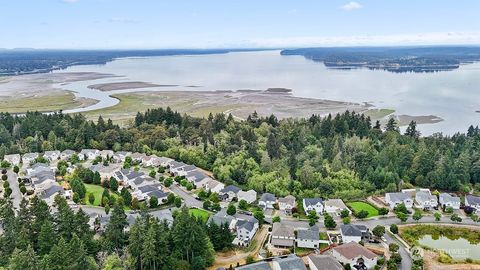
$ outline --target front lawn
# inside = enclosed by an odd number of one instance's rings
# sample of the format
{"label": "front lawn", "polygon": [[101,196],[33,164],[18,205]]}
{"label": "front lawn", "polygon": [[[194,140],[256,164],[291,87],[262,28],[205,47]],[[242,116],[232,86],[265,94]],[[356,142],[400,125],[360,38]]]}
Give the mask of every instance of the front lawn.
{"label": "front lawn", "polygon": [[348,201],[347,206],[351,208],[353,212],[357,212],[357,213],[363,210],[367,211],[368,212],[368,216],[366,217],[371,217],[378,216],[379,214],[378,209],[368,203],[359,201],[360,202],[349,202]]}
{"label": "front lawn", "polygon": [[[104,189],[102,186],[90,184],[85,184],[86,190],[85,203],[88,205],[100,206],[101,204],[101,200]],[[93,193],[95,197],[95,200],[93,204],[89,204],[91,203],[88,201],[88,194],[91,194],[89,193]],[[112,192],[110,192],[110,195],[117,198],[119,197],[118,195]]]}
{"label": "front lawn", "polygon": [[208,219],[210,215],[210,213],[205,210],[196,208],[190,208],[189,211],[190,215],[193,215],[196,219],[200,218],[204,221],[206,222]]}

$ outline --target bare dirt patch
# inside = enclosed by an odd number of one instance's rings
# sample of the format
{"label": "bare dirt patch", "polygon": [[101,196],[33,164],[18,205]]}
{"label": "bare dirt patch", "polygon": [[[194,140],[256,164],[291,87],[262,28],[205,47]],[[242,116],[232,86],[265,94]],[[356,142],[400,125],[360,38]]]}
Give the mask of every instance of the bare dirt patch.
{"label": "bare dirt patch", "polygon": [[88,88],[92,89],[96,89],[102,91],[112,91],[116,90],[135,89],[145,88],[162,87],[174,87],[178,85],[162,85],[145,82],[137,81],[133,81],[131,82],[127,82],[109,83],[99,84],[89,85]]}

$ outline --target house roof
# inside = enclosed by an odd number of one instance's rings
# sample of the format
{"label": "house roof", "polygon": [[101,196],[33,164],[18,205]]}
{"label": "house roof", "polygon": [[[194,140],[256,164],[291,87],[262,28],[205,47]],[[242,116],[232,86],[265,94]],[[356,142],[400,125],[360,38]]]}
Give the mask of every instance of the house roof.
{"label": "house roof", "polygon": [[377,255],[363,246],[355,242],[349,242],[349,243],[338,246],[334,248],[333,249],[341,255],[346,258],[350,260],[356,258],[360,256],[370,259],[377,257]]}
{"label": "house roof", "polygon": [[42,199],[46,199],[49,198],[59,192],[63,192],[64,190],[61,186],[57,185],[53,185],[43,191],[41,197]]}
{"label": "house roof", "polygon": [[241,228],[246,229],[246,230],[251,232],[254,229],[255,223],[250,221],[244,220],[238,220],[236,224],[237,228],[239,229]]}
{"label": "house roof", "polygon": [[312,227],[308,229],[301,229],[297,230],[297,237],[298,239],[309,240],[318,240],[320,239],[319,234],[319,229],[316,227]]}
{"label": "house roof", "polygon": [[173,161],[170,162],[169,167],[172,168],[180,168],[186,166],[187,166],[187,164],[173,160]]}
{"label": "house roof", "polygon": [[[316,269],[327,270],[343,270],[344,268],[336,259],[331,256],[327,255],[320,255],[312,254],[308,256],[308,257],[313,265],[315,265]],[[311,265],[310,268],[312,268]]]}
{"label": "house roof", "polygon": [[280,222],[275,222],[277,223],[273,223],[272,234],[272,236],[283,237],[295,237],[294,230],[293,226],[288,225]]}
{"label": "house roof", "polygon": [[340,209],[347,209],[347,207],[343,201],[344,200],[338,199],[329,199],[324,202],[325,207],[329,206],[330,207],[334,207]]}
{"label": "house roof", "polygon": [[366,231],[368,229],[363,225],[344,224],[340,226],[340,228],[342,235],[346,236],[350,236],[361,237],[362,235],[362,231]]}
{"label": "house roof", "polygon": [[126,178],[130,180],[143,176],[144,174],[143,172],[131,171],[129,173],[124,176],[128,177]]}
{"label": "house roof", "polygon": [[100,150],[94,149],[82,149],[80,153],[81,154],[96,153]]}
{"label": "house roof", "polygon": [[460,198],[455,196],[453,196],[447,193],[442,193],[438,196],[444,201],[442,202],[450,202],[456,204],[460,204]]}
{"label": "house roof", "polygon": [[182,170],[186,172],[192,171],[197,169],[198,168],[194,165],[185,165],[187,166],[183,166]]}
{"label": "house roof", "polygon": [[301,258],[296,256],[297,255],[289,255],[288,257],[284,258],[276,258],[272,261],[279,264],[281,270],[307,270],[306,266]]}
{"label": "house roof", "polygon": [[26,153],[21,157],[25,158],[29,158],[33,159],[38,157],[39,155],[39,153]]}
{"label": "house roof", "polygon": [[212,189],[219,185],[223,184],[222,183],[216,180],[212,179],[210,179],[207,184],[208,184],[209,188]]}
{"label": "house roof", "polygon": [[155,196],[159,199],[165,198],[169,195],[168,194],[162,191],[157,189],[158,190],[154,190],[147,193],[147,195],[151,197],[151,196]]}
{"label": "house roof", "polygon": [[139,190],[143,193],[145,193],[157,190],[161,190],[161,185],[159,184],[150,184],[152,185],[147,185],[140,187],[138,187],[138,191]]}
{"label": "house roof", "polygon": [[63,151],[62,150],[61,154],[68,155],[72,155],[76,153],[74,150],[67,149]]}
{"label": "house roof", "polygon": [[266,201],[271,201],[275,202],[276,201],[276,197],[273,194],[269,193],[263,193],[259,201],[268,202]]}
{"label": "house roof", "polygon": [[417,191],[415,198],[417,202],[422,202],[434,200],[437,200],[437,198],[436,196],[429,193],[430,192],[423,191],[419,191],[418,193]]}
{"label": "house roof", "polygon": [[472,195],[466,195],[466,200],[467,200],[469,204],[476,204],[474,205],[480,204],[480,197]]}
{"label": "house roof", "polygon": [[195,171],[189,171],[187,174],[187,178],[189,178],[193,177],[195,182],[201,181],[202,180],[206,178],[208,178],[208,176],[202,172],[197,170],[193,170]]}
{"label": "house roof", "polygon": [[260,262],[259,262],[242,266],[236,267],[235,270],[272,270],[272,269],[268,263],[264,261]]}
{"label": "house roof", "polygon": [[229,185],[227,186],[219,192],[226,193],[230,192],[237,193],[241,190],[240,188],[233,185]]}
{"label": "house roof", "polygon": [[407,193],[398,192],[394,193],[388,193],[391,201],[404,201],[408,199],[411,199],[410,195]]}
{"label": "house roof", "polygon": [[229,225],[235,218],[232,216],[227,214],[225,208],[222,209],[214,215],[210,216],[208,223],[213,222],[217,225],[220,226],[225,223],[226,223]]}
{"label": "house roof", "polygon": [[307,206],[317,205],[318,203],[323,204],[323,200],[320,198],[304,198],[304,204]]}
{"label": "house roof", "polygon": [[296,199],[294,196],[290,195],[287,196],[282,198],[278,198],[278,202],[281,203],[283,203],[291,205],[295,205]]}
{"label": "house roof", "polygon": [[150,213],[153,217],[158,218],[160,221],[165,220],[169,223],[173,223],[173,219],[174,221],[172,214],[170,210],[166,209],[167,210],[163,210],[155,211]]}
{"label": "house roof", "polygon": [[60,151],[56,150],[52,151],[45,151],[44,156],[59,155],[60,155]]}

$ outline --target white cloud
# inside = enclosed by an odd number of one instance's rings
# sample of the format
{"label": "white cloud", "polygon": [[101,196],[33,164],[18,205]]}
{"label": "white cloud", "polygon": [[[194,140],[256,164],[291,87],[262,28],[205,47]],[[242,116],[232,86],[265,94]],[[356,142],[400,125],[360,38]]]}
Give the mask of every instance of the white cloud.
{"label": "white cloud", "polygon": [[352,1],[340,7],[345,11],[351,11],[356,9],[360,9],[364,7],[359,3],[354,1]]}

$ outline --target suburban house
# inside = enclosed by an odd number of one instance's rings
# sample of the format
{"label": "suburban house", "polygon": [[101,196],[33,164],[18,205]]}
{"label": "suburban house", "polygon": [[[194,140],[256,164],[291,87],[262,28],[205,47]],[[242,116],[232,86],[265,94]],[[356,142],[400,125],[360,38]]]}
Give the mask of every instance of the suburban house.
{"label": "suburban house", "polygon": [[243,220],[241,219],[237,220],[236,225],[236,238],[234,241],[234,243],[240,246],[248,246],[254,237],[254,236],[258,229],[259,225],[258,219],[252,218],[249,220]]}
{"label": "suburban house", "polygon": [[460,209],[460,206],[461,202],[459,197],[453,196],[447,193],[441,193],[439,196],[439,202],[442,208],[443,207],[445,209],[449,207],[451,207],[456,210]]}
{"label": "suburban house", "polygon": [[142,153],[134,152],[136,153],[131,154],[131,156],[130,156],[132,160],[133,161],[137,163],[142,163],[143,161],[147,156],[146,154]]}
{"label": "suburban house", "polygon": [[64,193],[64,189],[60,185],[56,184],[51,185],[51,186],[44,190],[40,193],[40,198],[44,200],[49,206],[52,206],[54,203],[54,199],[57,194],[62,194]]}
{"label": "suburban house", "polygon": [[310,269],[311,270],[343,270],[344,268],[334,257],[327,255],[322,255],[312,254],[307,257],[307,259],[308,265]]}
{"label": "suburban house", "polygon": [[169,165],[169,173],[172,175],[177,175],[180,169],[188,165],[184,163],[176,161],[171,161]]}
{"label": "suburban house", "polygon": [[110,150],[103,150],[99,152],[99,155],[103,158],[101,159],[113,158],[114,154],[114,151]]}
{"label": "suburban house", "polygon": [[294,247],[295,243],[295,238],[294,227],[280,222],[275,222],[277,223],[273,223],[270,242],[273,246],[278,247],[285,248]]}
{"label": "suburban house", "polygon": [[45,153],[43,155],[44,158],[51,162],[52,162],[59,159],[61,154],[61,152],[57,150],[53,150],[55,151],[45,151]]}
{"label": "suburban house", "polygon": [[90,166],[90,170],[94,172],[98,172],[100,175],[102,179],[108,179],[116,174],[117,167],[112,165],[106,166],[100,163],[95,165]]}
{"label": "suburban house", "polygon": [[307,198],[303,199],[303,207],[306,214],[307,214],[311,211],[315,211],[318,215],[322,214],[324,210],[323,201],[321,198]]}
{"label": "suburban house", "polygon": [[238,201],[244,200],[248,203],[250,204],[257,200],[257,192],[253,190],[244,191],[240,190],[237,194]]}
{"label": "suburban house", "polygon": [[27,153],[22,156],[22,163],[25,164],[30,164],[34,162],[37,157],[38,159],[39,155],[38,153]]}
{"label": "suburban house", "polygon": [[131,179],[133,180],[128,180],[128,182],[127,183],[130,188],[135,191],[139,189],[140,187],[148,185],[151,185],[155,183],[154,179],[147,176],[140,176],[142,177],[138,177]]}
{"label": "suburban house", "polygon": [[145,200],[148,201],[154,196],[158,199],[158,204],[162,204],[167,201],[168,194],[161,190],[158,189],[150,191],[145,194]]}
{"label": "suburban house", "polygon": [[165,209],[163,210],[159,210],[148,213],[160,221],[165,221],[171,226],[173,223],[174,219],[172,213],[169,209]]}
{"label": "suburban house", "polygon": [[66,161],[70,159],[73,155],[76,155],[76,152],[74,150],[67,149],[63,151],[62,151],[60,155],[60,159]]}
{"label": "suburban house", "polygon": [[212,179],[211,179],[205,184],[204,188],[206,191],[210,191],[213,193],[218,193],[225,188],[224,184],[216,180]]}
{"label": "suburban house", "polygon": [[93,160],[99,156],[99,153],[100,151],[96,149],[82,149],[79,155],[79,159],[81,160],[85,160],[85,159],[89,160]]}
{"label": "suburban house", "polygon": [[12,154],[10,155],[5,155],[3,160],[8,162],[9,163],[14,166],[17,165],[19,165],[21,161],[21,156],[18,154]]}
{"label": "suburban house", "polygon": [[235,267],[235,270],[272,270],[268,262],[264,261],[260,261],[262,262],[258,262],[250,264],[249,264],[242,266]]}
{"label": "suburban house", "polygon": [[195,165],[187,165],[177,169],[179,170],[175,173],[173,174],[176,176],[185,176],[190,172],[198,169],[197,168]]}
{"label": "suburban house", "polygon": [[287,196],[282,198],[277,199],[279,200],[278,201],[279,210],[283,211],[287,214],[291,215],[292,214],[292,210],[295,206],[296,208],[296,199],[294,196],[290,195]]}
{"label": "suburban house", "polygon": [[466,195],[465,198],[465,206],[468,206],[476,209],[477,212],[480,212],[480,197],[472,195]]}
{"label": "suburban house", "polygon": [[351,215],[351,210],[347,207],[343,201],[344,200],[338,199],[329,199],[325,201],[324,202],[324,210],[326,213],[333,214],[339,216],[343,210],[347,210]]}
{"label": "suburban house", "polygon": [[419,208],[427,210],[430,210],[438,207],[438,200],[436,196],[431,194],[429,190],[427,191],[421,191],[417,192],[416,191],[415,200]]}
{"label": "suburban house", "polygon": [[233,232],[235,230],[236,222],[237,222],[236,218],[232,216],[227,214],[227,212],[226,208],[222,208],[220,211],[213,215],[209,217],[208,222],[206,223],[214,222],[217,226],[221,226],[226,223],[231,231]]}
{"label": "suburban house", "polygon": [[264,193],[259,200],[258,205],[263,208],[266,209],[273,209],[275,204],[277,200],[275,196],[273,194],[269,193]]}
{"label": "suburban house", "polygon": [[47,164],[43,163],[35,163],[37,164],[33,164],[31,167],[27,168],[27,175],[32,176],[39,173],[43,171],[53,171],[51,167]]}
{"label": "suburban house", "polygon": [[125,161],[126,157],[131,155],[133,153],[124,151],[120,151],[115,153],[114,152],[113,159],[114,161],[118,163],[121,163]]}
{"label": "suburban house", "polygon": [[273,258],[272,263],[272,269],[275,270],[307,270],[307,269],[302,259],[293,254],[286,257]]}
{"label": "suburban house", "polygon": [[358,243],[361,241],[370,239],[369,238],[369,230],[366,226],[362,225],[344,224],[340,226],[340,230],[342,238],[342,242],[345,243],[354,242]]}
{"label": "suburban house", "polygon": [[31,179],[32,185],[37,192],[48,189],[48,188],[56,183],[55,175],[53,171],[41,171],[31,176]]}
{"label": "suburban house", "polygon": [[332,253],[333,257],[337,259],[341,263],[344,265],[349,264],[354,269],[370,269],[374,267],[377,263],[378,256],[374,253],[363,246],[355,242],[349,242],[351,243],[344,244],[333,248]]}
{"label": "suburban house", "polygon": [[152,155],[149,160],[145,160],[141,163],[145,166],[160,167],[158,166],[167,167],[169,163],[170,162],[172,161],[172,159],[164,157],[158,157],[154,155]]}
{"label": "suburban house", "polygon": [[238,187],[233,185],[228,185],[230,186],[227,186],[219,192],[219,195],[224,198],[226,199],[224,200],[230,201],[234,198],[237,197],[237,193],[242,190]]}
{"label": "suburban house", "polygon": [[411,209],[413,206],[413,201],[409,193],[397,192],[395,193],[386,193],[385,198],[385,203],[389,205],[391,209],[393,209],[398,205],[403,203],[406,207],[407,209]]}
{"label": "suburban house", "polygon": [[194,170],[187,173],[187,175],[185,176],[187,180],[193,184],[198,188],[201,188],[205,186],[205,185],[211,178],[204,173],[198,170]]}
{"label": "suburban house", "polygon": [[[136,197],[139,201],[147,200],[149,198],[148,194],[151,192],[156,191],[160,191],[161,189],[161,185],[157,183],[157,184],[146,185],[138,187],[132,194],[132,196]],[[160,202],[160,198],[157,197],[159,200]]]}
{"label": "suburban house", "polygon": [[314,249],[318,249],[320,244],[319,229],[318,227],[314,226],[311,227],[307,229],[298,229],[297,232],[297,240],[296,238],[297,247]]}

